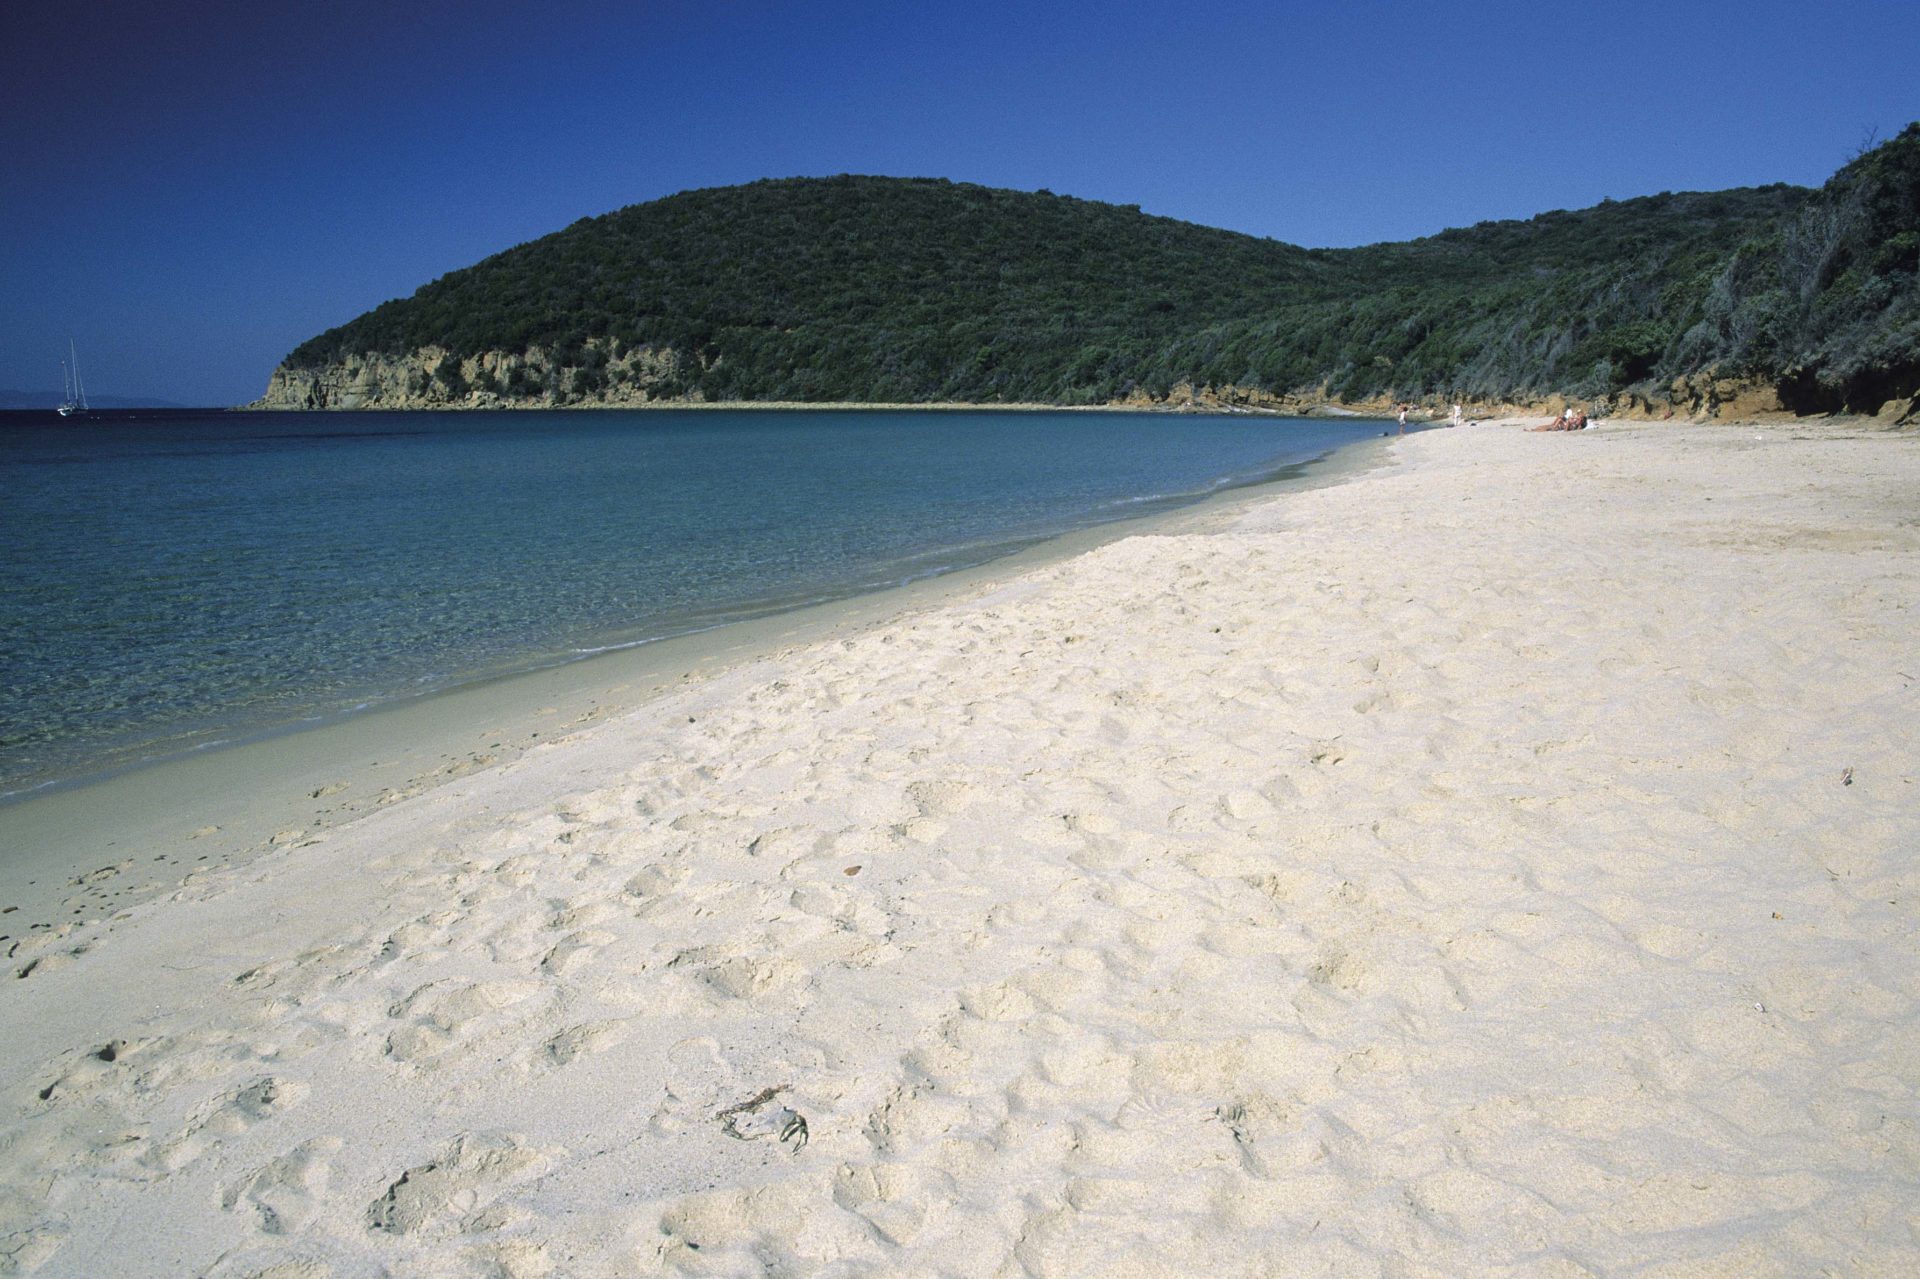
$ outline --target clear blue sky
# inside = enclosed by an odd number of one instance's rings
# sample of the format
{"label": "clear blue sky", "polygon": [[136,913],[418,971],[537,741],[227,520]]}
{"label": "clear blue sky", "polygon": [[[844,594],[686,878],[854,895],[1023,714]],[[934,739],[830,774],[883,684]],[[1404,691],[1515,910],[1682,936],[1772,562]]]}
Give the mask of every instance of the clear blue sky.
{"label": "clear blue sky", "polygon": [[1659,191],[1824,180],[1875,129],[1883,139],[1920,116],[1920,4],[1913,0],[1450,3],[1376,0],[1319,3],[799,2],[328,0],[175,3],[6,0],[0,14],[0,387],[56,387],[67,336],[77,340],[91,389],[206,404],[258,396],[274,364],[299,341],[446,272],[584,217],[682,190],[769,177],[847,172],[930,176],[1142,205],[1145,211],[1312,246],[1353,245]]}

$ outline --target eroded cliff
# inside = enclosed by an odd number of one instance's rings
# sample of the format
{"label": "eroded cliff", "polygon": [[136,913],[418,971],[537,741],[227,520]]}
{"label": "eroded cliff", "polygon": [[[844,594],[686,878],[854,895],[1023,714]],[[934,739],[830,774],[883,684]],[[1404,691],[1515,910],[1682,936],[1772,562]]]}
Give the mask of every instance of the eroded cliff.
{"label": "eroded cliff", "polygon": [[440,347],[427,347],[402,356],[376,352],[343,355],[338,361],[314,367],[279,366],[273,373],[264,396],[246,407],[257,409],[407,409],[589,407],[623,407],[662,402],[700,402],[698,389],[689,391],[681,357],[671,349],[642,346],[623,350],[609,342],[589,342],[577,362],[559,363],[540,346],[517,352],[493,350],[456,360]]}

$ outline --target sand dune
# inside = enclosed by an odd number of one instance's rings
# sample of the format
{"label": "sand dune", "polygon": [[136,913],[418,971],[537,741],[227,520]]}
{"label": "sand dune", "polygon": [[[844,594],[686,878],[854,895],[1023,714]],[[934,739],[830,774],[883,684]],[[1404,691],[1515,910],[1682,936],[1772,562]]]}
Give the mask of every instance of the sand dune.
{"label": "sand dune", "polygon": [[13,954],[0,999],[0,1272],[62,1276],[1167,1275],[1904,1275],[1920,1271],[1920,840],[1919,445],[1910,437],[1774,428],[1644,426],[1548,437],[1487,426],[1410,436],[1388,470],[1119,541],[842,639],[791,648],[241,867],[205,874],[171,898]]}

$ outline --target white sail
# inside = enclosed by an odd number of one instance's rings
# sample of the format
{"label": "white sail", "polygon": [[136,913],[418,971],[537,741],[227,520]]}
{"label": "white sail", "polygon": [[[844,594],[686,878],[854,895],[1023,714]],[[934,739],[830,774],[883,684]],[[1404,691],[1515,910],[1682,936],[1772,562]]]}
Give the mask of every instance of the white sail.
{"label": "white sail", "polygon": [[63,417],[86,413],[88,409],[84,387],[77,365],[77,353],[71,338],[69,359],[63,361],[63,384],[62,401],[57,411]]}

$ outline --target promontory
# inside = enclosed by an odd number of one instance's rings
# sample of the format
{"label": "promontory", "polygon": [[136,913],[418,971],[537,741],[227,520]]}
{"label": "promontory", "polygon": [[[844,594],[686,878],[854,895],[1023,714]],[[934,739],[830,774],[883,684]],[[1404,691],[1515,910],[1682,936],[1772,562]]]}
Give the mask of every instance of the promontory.
{"label": "promontory", "polygon": [[1525,404],[1577,396],[1611,413],[1833,411],[1910,416],[1920,375],[1920,123],[1848,162],[1817,191],[1788,185],[1648,196],[1351,249],[1309,249],[1052,193],[1000,190],[936,179],[853,176],[784,179],[682,193],[592,218],[447,275],[299,345],[276,370],[258,408],[584,407],[717,402],[1062,404],[1238,403],[1274,407],[1395,400]]}

